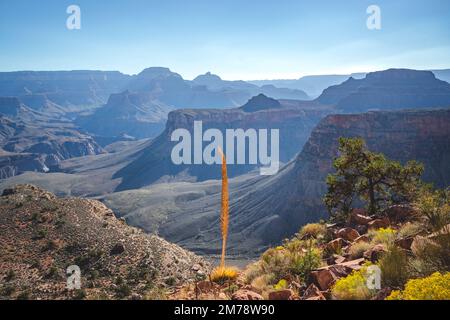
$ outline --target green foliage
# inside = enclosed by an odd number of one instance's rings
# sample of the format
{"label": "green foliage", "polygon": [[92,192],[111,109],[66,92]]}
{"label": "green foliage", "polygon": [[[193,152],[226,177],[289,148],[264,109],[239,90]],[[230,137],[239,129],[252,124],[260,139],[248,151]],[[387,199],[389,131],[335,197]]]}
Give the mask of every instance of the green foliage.
{"label": "green foliage", "polygon": [[434,231],[438,231],[450,223],[450,189],[442,190],[435,190],[423,189],[419,195],[417,200],[415,201],[415,205],[419,211],[427,226],[429,230]]}
{"label": "green foliage", "polygon": [[335,299],[342,300],[367,300],[374,296],[376,289],[369,289],[367,286],[367,269],[368,265],[366,265],[359,270],[355,270],[349,275],[336,281],[332,288],[332,294]]}
{"label": "green foliage", "polygon": [[408,278],[408,259],[404,251],[396,246],[391,246],[387,252],[382,257],[379,262],[379,266],[381,270],[383,287],[384,286],[395,288],[403,287]]}
{"label": "green foliage", "polygon": [[370,230],[369,232],[369,236],[372,240],[373,245],[374,244],[384,244],[388,246],[392,245],[395,240],[396,236],[396,230],[393,229],[389,227],[387,228],[382,228],[375,230]]}
{"label": "green foliage", "polygon": [[421,233],[424,229],[423,225],[421,223],[415,222],[408,222],[401,226],[397,233],[397,238],[400,239],[413,237]]}
{"label": "green foliage", "polygon": [[341,137],[339,140],[339,149],[340,155],[333,163],[336,173],[330,174],[327,178],[328,191],[324,198],[324,202],[333,218],[338,221],[346,220],[352,208],[352,203],[358,198],[366,203],[370,214],[374,214],[379,210],[393,203],[410,199],[412,195],[418,188],[421,183],[419,178],[423,172],[423,166],[415,161],[410,161],[404,167],[398,162],[387,159],[383,154],[370,152],[367,148],[363,139],[359,138],[345,138]]}

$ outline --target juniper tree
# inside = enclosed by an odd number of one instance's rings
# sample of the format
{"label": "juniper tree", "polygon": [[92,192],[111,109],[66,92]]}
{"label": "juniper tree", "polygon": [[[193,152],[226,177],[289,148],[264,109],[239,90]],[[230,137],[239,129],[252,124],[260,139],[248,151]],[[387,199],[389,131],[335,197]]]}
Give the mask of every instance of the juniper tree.
{"label": "juniper tree", "polygon": [[403,167],[399,162],[388,159],[381,153],[375,153],[368,150],[362,138],[340,138],[339,140],[339,156],[334,161],[333,166],[337,172],[328,175],[326,182],[328,187],[328,191],[324,198],[324,202],[333,218],[340,220],[345,219],[348,215],[352,208],[352,204],[358,199],[367,204],[368,213],[373,214],[390,204],[410,200],[411,196],[420,184],[420,177],[423,172],[423,165],[415,161],[410,161]]}

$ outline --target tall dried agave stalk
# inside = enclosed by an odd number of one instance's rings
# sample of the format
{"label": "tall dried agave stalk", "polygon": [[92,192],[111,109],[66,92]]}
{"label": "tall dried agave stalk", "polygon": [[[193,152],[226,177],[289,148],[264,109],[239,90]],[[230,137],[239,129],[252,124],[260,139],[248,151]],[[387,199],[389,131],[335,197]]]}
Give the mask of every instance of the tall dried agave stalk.
{"label": "tall dried agave stalk", "polygon": [[219,152],[222,158],[222,182],[221,205],[221,216],[220,216],[222,236],[222,252],[221,259],[220,268],[225,268],[225,262],[226,246],[228,234],[229,216],[229,203],[228,184],[227,169],[226,158],[222,150],[219,147]]}

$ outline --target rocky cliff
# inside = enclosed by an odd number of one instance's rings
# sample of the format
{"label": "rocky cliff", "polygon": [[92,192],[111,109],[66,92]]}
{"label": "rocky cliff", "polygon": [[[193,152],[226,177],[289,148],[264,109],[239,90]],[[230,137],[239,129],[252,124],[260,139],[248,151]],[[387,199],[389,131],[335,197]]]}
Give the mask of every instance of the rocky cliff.
{"label": "rocky cliff", "polygon": [[350,78],[341,84],[329,87],[323,91],[322,95],[317,98],[317,101],[323,104],[328,104],[335,105],[337,109],[346,112],[363,112],[371,110],[383,110],[446,107],[450,106],[450,84],[444,81],[436,79],[435,75],[430,71],[423,71],[404,69],[391,69],[383,71],[368,73],[364,79],[358,79]]}

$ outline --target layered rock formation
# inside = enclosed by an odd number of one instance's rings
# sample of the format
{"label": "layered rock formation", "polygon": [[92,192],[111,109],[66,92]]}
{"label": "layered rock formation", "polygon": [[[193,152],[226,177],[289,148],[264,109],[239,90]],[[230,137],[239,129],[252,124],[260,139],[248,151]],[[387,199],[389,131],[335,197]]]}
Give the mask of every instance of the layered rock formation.
{"label": "layered rock formation", "polygon": [[[219,165],[177,165],[172,162],[171,156],[172,148],[178,143],[170,141],[172,132],[176,129],[181,128],[188,129],[192,134],[194,121],[202,121],[203,129],[215,128],[221,130],[223,135],[226,129],[240,128],[244,130],[251,129],[279,129],[280,141],[279,140],[280,161],[287,162],[300,150],[307,139],[312,129],[325,115],[330,113],[331,109],[307,102],[303,103],[296,101],[278,101],[261,95],[252,99],[241,108],[220,110],[216,109],[196,110],[179,110],[170,113],[164,132],[153,141],[142,153],[140,157],[118,172],[114,177],[121,178],[122,182],[118,190],[137,188],[157,182],[170,181],[201,181],[209,179],[220,178]],[[252,165],[229,165],[229,173],[231,177],[251,171],[258,166]]]}
{"label": "layered rock formation", "polygon": [[371,110],[385,110],[402,109],[444,107],[450,106],[450,84],[444,81],[437,79],[431,71],[421,71],[405,69],[391,69],[383,71],[368,73],[364,79],[355,79],[351,77],[340,85],[332,86],[324,90],[321,96],[317,98],[318,103],[335,105],[337,109],[346,112],[363,112]]}

